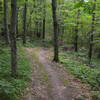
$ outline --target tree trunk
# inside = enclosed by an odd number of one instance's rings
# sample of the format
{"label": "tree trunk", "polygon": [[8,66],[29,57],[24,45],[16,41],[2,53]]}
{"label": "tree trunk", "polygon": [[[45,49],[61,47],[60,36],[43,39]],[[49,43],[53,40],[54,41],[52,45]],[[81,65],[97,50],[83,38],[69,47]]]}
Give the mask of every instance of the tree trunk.
{"label": "tree trunk", "polygon": [[43,37],[42,36],[42,29],[43,31],[42,26],[42,21],[40,21],[39,26],[39,38]]}
{"label": "tree trunk", "polygon": [[78,52],[78,38],[79,26],[80,13],[80,9],[78,9],[77,14],[77,23],[75,24],[77,24],[75,28],[75,37],[74,44],[75,52]]}
{"label": "tree trunk", "polygon": [[18,31],[18,14],[19,8],[17,8],[17,12],[16,19],[17,19],[16,24],[16,36],[18,37],[19,36]]}
{"label": "tree trunk", "polygon": [[26,21],[27,9],[27,1],[29,0],[25,0],[25,2],[23,14],[23,44],[26,44]]}
{"label": "tree trunk", "polygon": [[43,41],[45,38],[45,18],[44,16],[43,23]]}
{"label": "tree trunk", "polygon": [[17,52],[16,39],[16,15],[17,11],[16,10],[17,0],[11,0],[11,31],[10,35],[11,41],[11,75],[14,77],[16,77],[17,73]]}
{"label": "tree trunk", "polygon": [[57,4],[56,0],[52,0],[52,11],[53,19],[54,33],[54,59],[52,59],[56,62],[60,61],[59,60],[59,56],[58,43],[58,25],[56,12]]}
{"label": "tree trunk", "polygon": [[89,44],[89,55],[88,53],[89,59],[89,63],[91,63],[92,56],[93,46],[93,39],[94,35],[93,35],[95,31],[95,21],[96,13],[94,12],[96,8],[96,3],[95,5],[96,1],[97,0],[94,0],[93,8],[92,19],[91,31],[90,35]]}
{"label": "tree trunk", "polygon": [[38,21],[37,26],[37,38],[40,38],[41,36],[41,22]]}
{"label": "tree trunk", "polygon": [[43,11],[43,32],[42,37],[44,41],[45,37],[45,24],[46,18],[45,20],[46,16],[46,12],[45,8],[46,10],[45,5],[45,0],[44,0],[44,4]]}
{"label": "tree trunk", "polygon": [[8,15],[8,10],[7,12],[8,7],[7,4],[7,0],[4,0],[4,29],[5,37],[7,44],[11,45],[10,44],[10,37],[8,29],[8,19],[7,21]]}

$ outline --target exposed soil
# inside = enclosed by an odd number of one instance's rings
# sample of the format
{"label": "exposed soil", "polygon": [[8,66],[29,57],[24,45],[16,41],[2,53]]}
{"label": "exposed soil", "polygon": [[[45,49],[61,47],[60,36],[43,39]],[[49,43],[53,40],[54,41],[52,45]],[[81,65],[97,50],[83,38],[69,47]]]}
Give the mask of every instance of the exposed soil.
{"label": "exposed soil", "polygon": [[77,79],[67,71],[64,69],[63,65],[55,63],[51,61],[50,61],[49,57],[50,51],[46,49],[40,48],[27,48],[27,53],[30,60],[32,64],[33,68],[32,76],[32,80],[28,89],[27,89],[28,91],[25,96],[24,96],[22,100],[76,100],[75,98],[79,96],[84,96],[85,99],[83,100],[91,100],[90,95],[90,90],[89,86],[83,83],[79,80]]}

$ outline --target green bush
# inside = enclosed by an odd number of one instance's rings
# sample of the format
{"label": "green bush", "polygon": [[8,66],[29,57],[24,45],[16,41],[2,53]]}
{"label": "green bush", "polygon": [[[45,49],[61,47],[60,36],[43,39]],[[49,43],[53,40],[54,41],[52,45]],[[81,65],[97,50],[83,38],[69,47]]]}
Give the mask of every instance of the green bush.
{"label": "green bush", "polygon": [[16,100],[17,98],[17,90],[16,89],[11,82],[7,82],[6,80],[0,80],[0,99],[3,100],[14,100],[15,99]]}
{"label": "green bush", "polygon": [[16,79],[11,77],[10,61],[10,54],[9,49],[3,49],[3,53],[1,53],[0,60],[0,100],[18,100],[23,93],[25,89],[27,86],[27,84],[30,79],[30,65],[28,60],[25,54],[25,50],[23,48],[19,48],[18,51],[18,77]]}

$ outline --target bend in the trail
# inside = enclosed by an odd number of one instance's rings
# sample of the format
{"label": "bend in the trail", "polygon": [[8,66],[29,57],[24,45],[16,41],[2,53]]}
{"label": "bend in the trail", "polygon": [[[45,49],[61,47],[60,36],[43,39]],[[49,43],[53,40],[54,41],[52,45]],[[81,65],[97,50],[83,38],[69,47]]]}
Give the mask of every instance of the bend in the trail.
{"label": "bend in the trail", "polygon": [[53,67],[48,60],[46,60],[45,56],[46,54],[45,53],[47,52],[42,49],[40,52],[39,58],[41,63],[43,64],[49,76],[49,81],[50,79],[52,87],[51,90],[53,92],[51,92],[53,99],[54,100],[72,100],[73,97],[71,96],[73,96],[72,93],[73,91],[74,93],[74,89],[70,87],[71,88],[69,88],[65,86],[64,85],[61,81],[57,71],[53,69],[54,65]]}
{"label": "bend in the trail", "polygon": [[[27,93],[26,94],[22,100],[76,100],[75,98],[80,95],[85,95],[88,100],[90,100],[89,88],[86,86],[80,83],[80,81],[76,79],[63,69],[65,67],[60,67],[59,64],[53,63],[53,62],[49,60],[47,56],[50,51],[46,50],[42,48],[27,48],[27,54],[33,67],[32,80],[32,82],[31,82],[28,90],[30,91]],[[84,86],[84,88],[82,87]]]}

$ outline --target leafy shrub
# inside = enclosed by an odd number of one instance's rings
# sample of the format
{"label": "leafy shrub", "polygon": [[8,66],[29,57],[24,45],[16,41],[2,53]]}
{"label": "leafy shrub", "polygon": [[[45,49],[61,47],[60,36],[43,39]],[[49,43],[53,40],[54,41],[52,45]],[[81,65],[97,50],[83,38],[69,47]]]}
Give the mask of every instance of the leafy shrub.
{"label": "leafy shrub", "polygon": [[0,80],[0,99],[3,100],[12,100],[17,99],[17,94],[16,96],[17,91],[15,87],[9,82],[8,82],[5,80]]}
{"label": "leafy shrub", "polygon": [[94,89],[99,90],[100,88],[100,68],[96,69],[96,68],[93,69],[89,67],[84,64],[81,63],[77,61],[75,61],[66,57],[67,56],[61,55],[61,57],[60,57],[62,62],[64,63],[65,67],[69,69],[75,76],[81,79],[85,82],[89,83],[91,85],[92,89]]}
{"label": "leafy shrub", "polygon": [[10,74],[10,54],[9,49],[4,49],[3,52],[0,57],[0,100],[18,100],[21,95],[22,95],[26,87],[28,82],[30,79],[30,65],[28,60],[26,56],[25,55],[25,50],[23,48],[19,48],[18,53],[18,77],[15,79],[10,76],[11,72]]}

